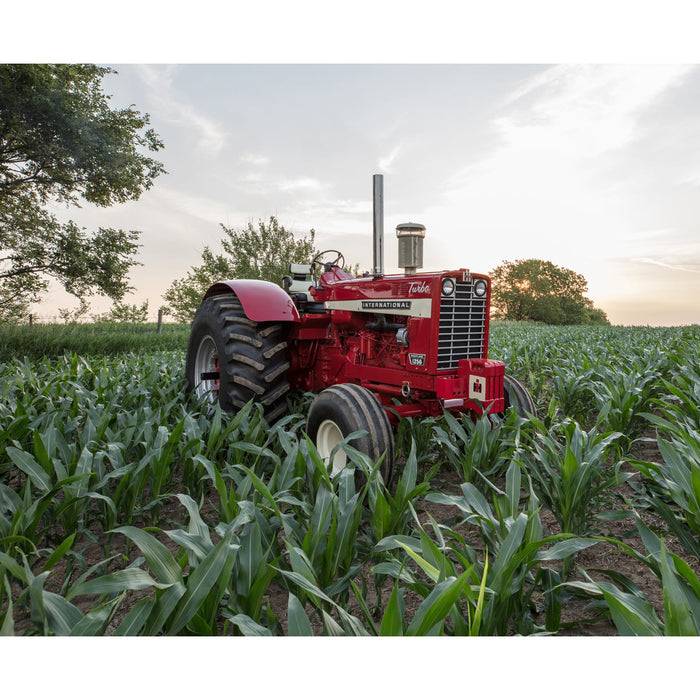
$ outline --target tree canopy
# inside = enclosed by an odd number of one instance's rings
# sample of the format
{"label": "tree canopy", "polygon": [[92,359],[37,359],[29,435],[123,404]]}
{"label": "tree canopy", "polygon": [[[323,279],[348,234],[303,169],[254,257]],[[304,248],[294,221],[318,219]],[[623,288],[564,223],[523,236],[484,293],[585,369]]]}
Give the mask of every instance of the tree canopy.
{"label": "tree canopy", "polygon": [[39,300],[51,277],[59,281],[66,290],[79,298],[98,292],[120,300],[129,289],[127,274],[136,261],[139,232],[105,228],[90,233],[72,221],[60,221],[49,208],[57,203],[69,205],[85,201],[102,207],[138,198],[164,170],[163,164],[146,154],[160,150],[163,144],[149,126],[149,117],[132,108],[112,109],[100,82],[112,69],[92,65],[0,64],[0,319],[16,319],[27,313],[29,304]]}
{"label": "tree canopy", "polygon": [[602,310],[594,308],[592,301],[583,295],[588,291],[588,284],[583,276],[569,269],[555,265],[551,262],[537,259],[506,261],[489,273],[492,279],[491,301],[494,317],[509,320],[524,320],[537,321],[555,325],[608,324],[607,316]]}
{"label": "tree canopy", "polygon": [[183,278],[174,281],[163,297],[169,305],[167,311],[182,323],[192,319],[207,289],[216,282],[233,279],[260,279],[280,284],[284,275],[288,274],[290,263],[309,263],[320,252],[314,248],[315,231],[311,229],[308,236],[297,238],[280,224],[275,217],[270,217],[268,222],[259,221],[257,227],[250,221],[244,229],[238,230],[221,225],[225,236],[220,242],[223,253],[214,254],[208,246],[202,251],[202,263],[198,266],[193,266]]}

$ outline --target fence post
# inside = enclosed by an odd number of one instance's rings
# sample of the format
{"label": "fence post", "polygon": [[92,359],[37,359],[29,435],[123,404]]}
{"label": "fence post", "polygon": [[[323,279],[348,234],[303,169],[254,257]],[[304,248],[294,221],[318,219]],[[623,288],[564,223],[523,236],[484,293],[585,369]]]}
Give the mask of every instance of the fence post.
{"label": "fence post", "polygon": [[163,313],[163,310],[162,308],[158,310],[158,320],[157,333],[160,334],[162,333]]}
{"label": "fence post", "polygon": [[29,314],[29,327],[31,328],[33,325],[33,314]]}

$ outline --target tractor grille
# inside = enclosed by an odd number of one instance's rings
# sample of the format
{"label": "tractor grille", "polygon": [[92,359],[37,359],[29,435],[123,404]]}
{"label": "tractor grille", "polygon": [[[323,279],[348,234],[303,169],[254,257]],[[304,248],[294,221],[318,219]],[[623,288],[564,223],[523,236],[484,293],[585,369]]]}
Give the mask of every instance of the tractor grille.
{"label": "tractor grille", "polygon": [[437,366],[437,370],[457,370],[459,359],[471,359],[483,357],[483,345],[485,329],[485,320],[486,298],[476,298],[472,292],[472,282],[458,282],[454,296],[441,298]]}

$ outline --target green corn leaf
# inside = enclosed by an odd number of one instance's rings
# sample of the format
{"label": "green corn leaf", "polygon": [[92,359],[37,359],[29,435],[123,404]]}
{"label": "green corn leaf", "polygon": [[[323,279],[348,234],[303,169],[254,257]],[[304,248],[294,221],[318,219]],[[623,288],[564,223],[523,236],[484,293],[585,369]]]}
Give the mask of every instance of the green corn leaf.
{"label": "green corn leaf", "polygon": [[198,611],[209,592],[222,576],[229,577],[236,557],[231,556],[233,549],[238,549],[238,545],[231,545],[229,535],[218,543],[200,563],[188,576],[185,593],[179,602],[172,619],[168,625],[168,633],[174,635],[181,631]]}
{"label": "green corn leaf", "polygon": [[564,559],[596,544],[600,541],[592,538],[583,538],[571,537],[568,535],[564,534],[562,535],[550,537],[545,541],[550,541],[555,538],[560,539],[560,541],[556,542],[553,546],[537,555],[537,561],[548,561]]}
{"label": "green corn leaf", "polygon": [[404,632],[404,609],[402,603],[402,596],[399,588],[397,579],[395,583],[383,614],[380,629],[379,636],[403,636]]}
{"label": "green corn leaf", "polygon": [[126,590],[143,590],[149,588],[164,589],[174,585],[170,583],[162,584],[157,582],[144,570],[137,568],[128,568],[90,580],[72,587],[65,598],[70,599],[79,595],[97,594],[101,595],[119,593]]}
{"label": "green corn leaf", "polygon": [[[2,623],[0,626],[0,636],[14,636],[15,630],[14,625],[12,596],[8,594],[7,601],[7,608],[5,612],[4,617],[0,616]],[[11,590],[7,576],[3,576],[4,587],[9,593]]]}
{"label": "green corn leaf", "polygon": [[137,546],[144,556],[149,567],[155,576],[163,583],[173,584],[182,581],[182,571],[168,549],[152,535],[138,528],[131,526],[125,526],[113,529],[113,532],[122,534],[127,537]]}
{"label": "green corn leaf", "polygon": [[206,539],[196,532],[188,532],[181,529],[175,530],[168,530],[164,532],[170,539],[185,550],[188,554],[191,563],[195,564],[205,558],[210,551],[212,550],[213,546],[209,537]]}
{"label": "green corn leaf", "polygon": [[283,576],[293,582],[308,594],[316,607],[321,607],[319,601],[323,601],[335,607],[335,602],[316,586],[301,575],[293,571],[286,571],[281,569],[277,569]]}
{"label": "green corn leaf", "polygon": [[488,549],[485,550],[484,557],[484,568],[482,578],[480,584],[478,597],[473,619],[469,627],[470,636],[478,636],[480,630],[484,612],[484,604],[487,579],[489,566],[488,557]]}
{"label": "green corn leaf", "polygon": [[42,591],[43,597],[43,608],[47,625],[49,630],[58,636],[66,636],[70,635],[72,630],[81,620],[83,616],[77,608],[60,595],[47,591]]}
{"label": "green corn leaf", "polygon": [[290,560],[290,564],[292,571],[302,576],[313,585],[317,585],[316,575],[312,564],[305,552],[301,548],[294,546],[287,540],[285,542]]}
{"label": "green corn leaf", "polygon": [[[29,567],[25,556],[23,555],[26,578],[29,584],[29,589],[31,605],[31,619],[34,624],[41,628],[44,635],[48,635],[49,631],[48,617],[45,609],[43,584],[50,572],[45,572],[34,578]],[[72,625],[68,625],[67,630],[69,631]]]}
{"label": "green corn leaf", "polygon": [[189,532],[198,536],[211,545],[211,539],[209,529],[202,519],[196,502],[189,496],[185,494],[176,494],[177,498],[186,509],[190,519],[188,527]]}
{"label": "green corn leaf", "polygon": [[156,602],[154,598],[143,598],[136,603],[123,619],[118,628],[114,631],[113,636],[134,636],[138,634],[144,626]]}
{"label": "green corn leaf", "polygon": [[539,572],[544,590],[545,594],[546,609],[545,620],[545,629],[549,632],[558,632],[561,621],[562,604],[560,587],[561,581],[560,572],[544,567]]}
{"label": "green corn leaf", "polygon": [[398,540],[395,540],[423,570],[433,582],[437,583],[440,578],[440,570],[431,564],[415,552],[409,546]]}
{"label": "green corn leaf", "polygon": [[663,591],[665,622],[664,628],[666,636],[697,636],[700,630],[696,628],[689,605],[665,547],[662,541],[661,558],[661,568]]}
{"label": "green corn leaf", "polygon": [[603,595],[610,611],[614,624],[622,636],[657,636],[662,634],[662,625],[655,613],[653,607],[646,601],[636,596],[621,591],[611,584],[598,581],[595,585]]}
{"label": "green corn leaf", "polygon": [[244,636],[272,636],[272,632],[265,627],[257,623],[247,615],[241,613],[239,614],[233,615],[224,610],[223,616],[230,620],[234,624],[238,627]]}
{"label": "green corn leaf", "polygon": [[7,446],[6,451],[15,465],[29,477],[37,488],[44,493],[49,492],[52,487],[51,480],[49,476],[31,454],[12,446]]}
{"label": "green corn leaf", "polygon": [[70,636],[94,636],[101,635],[107,625],[112,614],[121,602],[121,598],[117,598],[112,601],[95,609],[89,611],[83,615],[82,619],[77,622],[71,630]]}
{"label": "green corn leaf", "polygon": [[65,554],[72,546],[77,533],[73,533],[65,538],[61,544],[56,548],[42,568],[42,571],[50,571],[55,564],[62,559]]}
{"label": "green corn leaf", "polygon": [[29,583],[25,570],[14,559],[4,552],[0,551],[0,566],[6,568],[13,577],[24,583]]}
{"label": "green corn leaf", "polygon": [[309,620],[303,607],[298,599],[294,594],[290,592],[288,600],[288,636],[313,636],[312,628]]}
{"label": "green corn leaf", "polygon": [[330,615],[327,611],[323,610],[322,615],[323,616],[324,628],[325,633],[329,636],[340,636],[342,637],[347,636],[345,631]]}
{"label": "green corn leaf", "polygon": [[696,464],[691,464],[691,477],[692,495],[694,499],[694,506],[693,510],[698,514],[700,514],[700,467]]}
{"label": "green corn leaf", "polygon": [[143,632],[143,636],[151,636],[158,634],[162,631],[179,602],[186,593],[186,588],[183,583],[177,582],[170,588],[166,590],[159,596],[148,617]]}
{"label": "green corn leaf", "polygon": [[351,580],[350,585],[362,612],[363,617],[371,635],[376,636],[378,633],[375,622],[365,599],[359,590],[355,582]]}
{"label": "green corn leaf", "polygon": [[455,603],[459,599],[468,583],[468,579],[471,572],[465,572],[459,578],[451,577],[436,585],[427,598],[423,601],[406,631],[406,636],[422,636],[435,634],[449,613]]}

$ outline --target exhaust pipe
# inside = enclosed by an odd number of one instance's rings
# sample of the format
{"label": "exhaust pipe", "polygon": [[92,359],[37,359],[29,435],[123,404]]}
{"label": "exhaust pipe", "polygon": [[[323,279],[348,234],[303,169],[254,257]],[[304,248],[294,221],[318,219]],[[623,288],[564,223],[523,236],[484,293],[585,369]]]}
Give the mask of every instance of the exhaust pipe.
{"label": "exhaust pipe", "polygon": [[383,276],[384,253],[383,249],[384,237],[384,214],[383,179],[383,175],[376,173],[373,177],[373,208],[374,214],[373,237],[374,252],[373,265],[373,275],[378,276]]}

